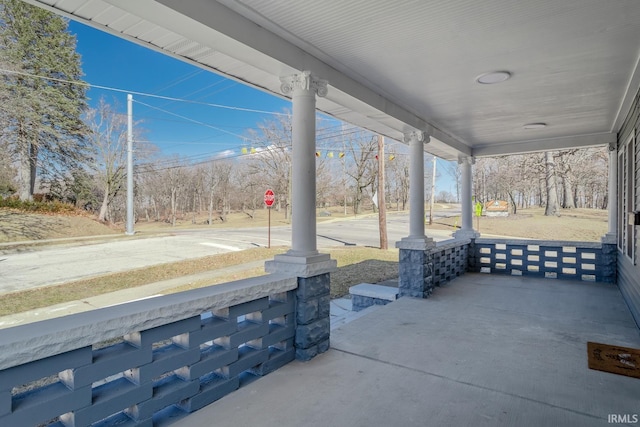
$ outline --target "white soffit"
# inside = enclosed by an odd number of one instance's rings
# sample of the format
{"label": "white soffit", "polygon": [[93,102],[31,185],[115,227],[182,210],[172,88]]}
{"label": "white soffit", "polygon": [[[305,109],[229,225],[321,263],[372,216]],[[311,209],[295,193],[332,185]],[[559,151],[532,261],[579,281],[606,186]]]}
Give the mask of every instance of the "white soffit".
{"label": "white soffit", "polygon": [[[458,152],[480,156],[608,143],[613,139],[638,88],[638,62],[640,51],[640,3],[636,0],[540,0],[534,1],[494,0],[348,0],[297,1],[285,0],[44,0],[28,2],[47,5],[71,17],[278,94],[280,76],[308,69],[329,81],[329,96],[317,99],[320,110],[400,141],[403,132],[414,128],[426,130],[435,137],[426,150],[445,158],[455,158]],[[510,80],[494,85],[480,85],[474,80],[482,73],[501,70],[512,72]],[[526,123],[547,123],[546,127],[534,130],[524,129]]]}

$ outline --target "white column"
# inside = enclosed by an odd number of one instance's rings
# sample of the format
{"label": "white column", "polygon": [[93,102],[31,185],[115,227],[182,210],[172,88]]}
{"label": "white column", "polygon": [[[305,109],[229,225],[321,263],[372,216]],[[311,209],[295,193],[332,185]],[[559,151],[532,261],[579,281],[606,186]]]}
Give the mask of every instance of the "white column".
{"label": "white column", "polygon": [[404,141],[409,143],[410,149],[410,177],[409,188],[410,192],[409,197],[410,210],[409,217],[409,236],[396,243],[397,247],[403,249],[414,249],[419,250],[424,249],[425,245],[433,243],[433,240],[425,236],[424,227],[425,220],[424,177],[424,144],[429,143],[430,137],[421,131],[411,131],[404,134]]}
{"label": "white column", "polygon": [[618,216],[617,208],[617,164],[618,158],[617,147],[615,143],[609,144],[609,159],[608,182],[608,232],[602,239],[602,243],[617,244],[617,214]]}
{"label": "white column", "polygon": [[282,84],[281,88],[284,94],[292,96],[292,107],[293,111],[292,128],[292,247],[288,254],[295,256],[312,256],[318,254],[316,239],[316,196],[315,117],[316,93],[320,96],[325,96],[327,92],[327,81],[316,79],[308,70],[298,74],[282,78]]}
{"label": "white column", "polygon": [[474,238],[480,236],[473,228],[473,214],[472,191],[472,170],[473,158],[468,156],[459,156],[458,163],[461,168],[461,182],[462,186],[461,191],[461,208],[462,212],[461,217],[461,229],[454,233],[454,237],[459,238]]}
{"label": "white column", "polygon": [[286,254],[275,256],[273,261],[266,261],[265,266],[267,272],[284,272],[296,274],[300,277],[310,277],[334,269],[336,265],[335,260],[330,260],[329,254],[320,254],[317,249],[316,230],[316,174],[315,117],[316,95],[323,97],[327,95],[327,81],[316,78],[309,70],[301,73],[281,78],[281,90],[286,95],[290,95],[292,100],[292,174],[291,178],[292,196],[292,247]]}
{"label": "white column", "polygon": [[409,141],[410,149],[410,192],[409,196],[410,208],[410,219],[409,221],[410,229],[409,238],[425,238],[424,227],[425,210],[424,207],[424,152],[423,143],[425,136],[423,132],[412,132],[405,135],[405,142]]}

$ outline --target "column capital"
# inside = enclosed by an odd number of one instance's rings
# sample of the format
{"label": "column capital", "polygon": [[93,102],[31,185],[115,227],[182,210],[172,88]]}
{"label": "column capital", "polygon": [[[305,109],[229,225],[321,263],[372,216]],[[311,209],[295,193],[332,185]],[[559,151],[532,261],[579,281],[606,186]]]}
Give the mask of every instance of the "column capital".
{"label": "column capital", "polygon": [[430,141],[430,137],[426,132],[417,130],[414,130],[410,131],[404,132],[404,138],[403,138],[405,143],[409,143],[413,141],[423,142],[425,144],[429,142]]}
{"label": "column capital", "polygon": [[617,150],[617,142],[613,142],[608,144],[608,150],[611,152],[616,152]]}
{"label": "column capital", "polygon": [[458,164],[465,164],[474,165],[475,163],[475,157],[464,155],[459,155],[457,160]]}
{"label": "column capital", "polygon": [[316,77],[309,71],[304,71],[300,73],[282,77],[280,78],[281,84],[281,91],[286,95],[292,94],[296,89],[308,91],[312,91],[320,97],[325,97],[328,92],[327,86],[328,82],[325,80],[320,79]]}

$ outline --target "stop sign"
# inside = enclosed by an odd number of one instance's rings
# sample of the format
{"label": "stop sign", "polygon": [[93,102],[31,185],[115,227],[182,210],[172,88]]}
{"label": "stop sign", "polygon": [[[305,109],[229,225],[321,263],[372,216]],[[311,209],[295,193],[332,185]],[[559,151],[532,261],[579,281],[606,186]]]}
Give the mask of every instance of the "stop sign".
{"label": "stop sign", "polygon": [[265,192],[264,197],[264,202],[267,207],[271,207],[273,204],[275,200],[275,196],[273,190],[269,189],[268,188]]}

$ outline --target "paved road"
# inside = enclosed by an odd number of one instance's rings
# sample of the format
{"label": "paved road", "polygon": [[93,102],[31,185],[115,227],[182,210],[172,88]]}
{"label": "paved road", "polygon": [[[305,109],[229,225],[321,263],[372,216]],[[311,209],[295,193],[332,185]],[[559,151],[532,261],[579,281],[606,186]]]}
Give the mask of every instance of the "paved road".
{"label": "paved road", "polygon": [[[59,283],[158,264],[263,246],[267,245],[267,227],[213,230],[181,230],[165,236],[61,247],[54,246],[23,253],[0,255],[0,294],[9,292]],[[351,245],[379,247],[379,239],[377,217],[365,217],[317,224],[318,248]],[[394,247],[396,241],[408,234],[408,214],[388,214],[388,229],[389,247]],[[291,226],[271,227],[271,245],[291,245]],[[441,232],[434,236],[437,240],[447,239],[451,232]]]}

